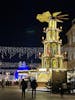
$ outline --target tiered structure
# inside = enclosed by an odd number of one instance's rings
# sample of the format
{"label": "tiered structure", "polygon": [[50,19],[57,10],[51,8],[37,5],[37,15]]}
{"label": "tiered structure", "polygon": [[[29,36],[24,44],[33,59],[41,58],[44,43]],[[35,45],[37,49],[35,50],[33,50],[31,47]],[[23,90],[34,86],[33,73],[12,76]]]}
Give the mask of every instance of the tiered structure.
{"label": "tiered structure", "polygon": [[46,12],[42,13],[44,14],[39,14],[37,15],[37,19],[41,22],[47,22],[48,23],[48,27],[45,29],[44,27],[44,32],[46,33],[46,37],[45,40],[43,36],[42,40],[43,38],[44,50],[44,51],[41,57],[42,61],[42,68],[46,68],[48,70],[49,69],[50,71],[50,68],[53,72],[53,70],[57,70],[62,71],[63,69],[66,70],[67,69],[66,66],[63,65],[63,55],[61,53],[61,48],[62,40],[58,38],[61,38],[59,37],[59,33],[62,31],[61,27],[59,28],[57,28],[57,22],[62,22],[61,19],[67,19],[62,17],[66,16],[68,15],[61,15],[60,16],[61,12],[56,12],[52,14],[51,15],[49,11]]}

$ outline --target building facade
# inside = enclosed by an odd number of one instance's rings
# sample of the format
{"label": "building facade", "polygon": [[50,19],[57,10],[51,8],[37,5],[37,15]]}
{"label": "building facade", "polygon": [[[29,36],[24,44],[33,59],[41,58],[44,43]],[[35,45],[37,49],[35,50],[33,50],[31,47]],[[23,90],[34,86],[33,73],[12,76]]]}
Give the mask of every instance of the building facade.
{"label": "building facade", "polygon": [[67,40],[68,40],[67,44],[62,47],[62,52],[65,52],[66,55],[68,60],[68,69],[74,69],[75,67],[75,20],[73,20],[71,28],[70,28],[66,34],[67,36]]}

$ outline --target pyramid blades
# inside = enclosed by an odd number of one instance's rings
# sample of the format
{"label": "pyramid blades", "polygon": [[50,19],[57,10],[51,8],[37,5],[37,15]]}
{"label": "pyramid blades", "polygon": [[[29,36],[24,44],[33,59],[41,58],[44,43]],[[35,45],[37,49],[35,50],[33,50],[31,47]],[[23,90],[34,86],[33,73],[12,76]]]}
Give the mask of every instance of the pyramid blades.
{"label": "pyramid blades", "polygon": [[53,17],[55,17],[62,13],[63,12],[55,12],[51,15],[53,15]]}
{"label": "pyramid blades", "polygon": [[68,20],[70,18],[60,18],[60,20]]}
{"label": "pyramid blades", "polygon": [[57,19],[56,20],[57,22],[61,22],[62,23],[64,21]]}
{"label": "pyramid blades", "polygon": [[50,12],[48,10],[46,13],[45,11],[42,15],[46,17],[48,17],[52,16]]}
{"label": "pyramid blades", "polygon": [[70,18],[64,18],[69,15],[67,14],[59,15],[63,12],[55,12],[51,15],[52,14],[48,11],[45,12],[41,14],[38,14],[36,18],[41,22],[48,22],[52,19],[54,19],[58,22],[64,22],[61,20],[68,20]]}
{"label": "pyramid blades", "polygon": [[62,14],[64,15],[60,15],[56,16],[59,17],[59,18],[68,16],[68,14]]}

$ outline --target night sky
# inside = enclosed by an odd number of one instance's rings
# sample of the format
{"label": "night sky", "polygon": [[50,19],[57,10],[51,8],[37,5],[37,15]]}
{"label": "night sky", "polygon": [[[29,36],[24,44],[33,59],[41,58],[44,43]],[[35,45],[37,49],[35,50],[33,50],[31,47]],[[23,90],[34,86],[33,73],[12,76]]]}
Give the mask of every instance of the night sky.
{"label": "night sky", "polygon": [[60,36],[63,40],[63,44],[66,44],[67,42],[67,38],[65,33],[66,33],[71,26],[72,25],[71,21],[72,21],[74,17],[75,19],[75,3],[72,2],[75,0],[12,0],[8,1],[6,0],[2,0],[0,4],[0,46],[8,46],[25,47],[40,47],[44,45],[41,42],[41,38],[44,34],[44,36],[46,35],[42,32],[42,28],[48,25],[45,23],[41,23],[37,20],[36,19],[36,15],[40,13],[40,14],[46,11],[50,11],[52,13],[58,11],[62,11],[62,14],[69,14],[69,20],[64,22],[62,25],[63,26],[63,30],[60,34]]}

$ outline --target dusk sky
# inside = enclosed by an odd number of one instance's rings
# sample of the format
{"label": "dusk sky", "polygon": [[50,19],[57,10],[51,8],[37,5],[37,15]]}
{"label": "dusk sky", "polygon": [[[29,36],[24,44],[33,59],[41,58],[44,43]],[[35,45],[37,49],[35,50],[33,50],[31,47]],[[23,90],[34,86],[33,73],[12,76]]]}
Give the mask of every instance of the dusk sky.
{"label": "dusk sky", "polygon": [[60,35],[63,40],[63,44],[67,43],[66,34],[65,34],[69,29],[70,28],[72,23],[71,22],[75,17],[75,3],[74,5],[73,0],[15,0],[5,1],[2,0],[1,4],[0,2],[0,46],[10,46],[23,47],[21,46],[26,47],[40,47],[44,45],[41,42],[41,38],[44,34],[45,35],[42,31],[42,28],[46,26],[46,24],[42,23],[41,23],[37,20],[36,19],[36,15],[39,14],[40,14],[46,11],[50,11],[51,13],[59,11],[62,11],[62,14],[69,14],[69,20],[65,21],[64,22],[62,25],[63,26],[63,30],[61,34],[60,32]]}

